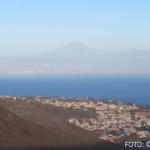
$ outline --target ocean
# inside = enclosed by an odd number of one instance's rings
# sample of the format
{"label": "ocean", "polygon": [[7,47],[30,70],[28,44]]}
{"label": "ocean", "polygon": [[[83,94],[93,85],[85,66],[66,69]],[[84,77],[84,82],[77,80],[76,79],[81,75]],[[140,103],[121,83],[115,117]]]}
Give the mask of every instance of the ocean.
{"label": "ocean", "polygon": [[27,96],[42,96],[51,97],[55,96],[62,97],[87,97],[116,100],[121,100],[125,102],[130,102],[138,104],[143,104],[150,105],[150,74],[0,74],[0,95],[19,96],[25,96],[27,92]]}

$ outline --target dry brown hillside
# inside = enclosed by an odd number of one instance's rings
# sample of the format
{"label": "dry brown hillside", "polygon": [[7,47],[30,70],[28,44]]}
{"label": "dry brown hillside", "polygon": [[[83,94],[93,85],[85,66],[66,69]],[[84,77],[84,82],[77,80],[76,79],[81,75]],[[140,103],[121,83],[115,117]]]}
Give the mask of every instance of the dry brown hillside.
{"label": "dry brown hillside", "polygon": [[[19,114],[20,112],[24,118],[28,118],[28,120],[32,120],[33,121],[28,121],[19,117],[11,112],[7,110],[4,108],[0,107],[0,150],[5,149],[4,150],[8,149],[10,150],[14,148],[15,150],[24,149],[39,149],[43,150],[48,149],[63,149],[61,150],[68,149],[92,149],[92,150],[96,149],[111,150],[120,149],[122,148],[118,147],[114,144],[106,141],[100,140],[97,138],[87,133],[85,130],[78,127],[40,108],[35,105],[30,105],[22,101],[18,101],[0,100],[0,105],[8,108],[14,112],[14,113]],[[36,123],[34,122],[40,122],[41,124]]]}

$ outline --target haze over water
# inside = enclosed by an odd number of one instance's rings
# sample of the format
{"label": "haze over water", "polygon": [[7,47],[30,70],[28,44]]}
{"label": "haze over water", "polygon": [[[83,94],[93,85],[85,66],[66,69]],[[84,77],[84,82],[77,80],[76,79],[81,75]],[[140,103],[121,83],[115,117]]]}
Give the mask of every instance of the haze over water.
{"label": "haze over water", "polygon": [[150,105],[150,74],[0,74],[0,95],[19,96],[25,96],[27,91],[27,96],[43,96],[50,97],[54,96],[63,97],[89,97],[105,99],[120,100],[127,102],[131,102],[133,103]]}

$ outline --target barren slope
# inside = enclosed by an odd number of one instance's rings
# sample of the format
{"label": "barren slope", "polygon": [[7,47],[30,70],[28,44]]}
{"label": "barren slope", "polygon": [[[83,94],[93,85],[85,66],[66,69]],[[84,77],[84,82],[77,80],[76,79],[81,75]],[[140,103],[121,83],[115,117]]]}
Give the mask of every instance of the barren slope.
{"label": "barren slope", "polygon": [[42,149],[48,147],[46,148],[55,149],[89,149],[102,149],[111,150],[116,149],[115,145],[109,142],[97,139],[97,138],[87,133],[85,130],[78,127],[72,124],[71,124],[64,120],[34,105],[25,103],[26,102],[20,101],[4,100],[0,100],[0,105],[3,106],[7,107],[15,113],[17,113],[30,120],[36,121],[37,122],[41,122],[41,124],[45,124],[46,125],[41,125],[33,122],[27,121],[21,118],[20,118],[9,111],[3,108],[0,108],[0,132],[1,136],[0,143],[0,148],[9,148],[7,149],[14,148],[21,148],[19,149],[25,148],[30,149],[28,148],[33,148],[37,147]]}

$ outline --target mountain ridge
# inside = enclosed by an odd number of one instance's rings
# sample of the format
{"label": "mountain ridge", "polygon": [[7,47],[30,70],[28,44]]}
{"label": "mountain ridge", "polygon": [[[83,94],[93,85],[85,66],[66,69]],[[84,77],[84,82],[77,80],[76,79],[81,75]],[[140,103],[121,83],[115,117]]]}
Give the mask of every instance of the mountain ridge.
{"label": "mountain ridge", "polygon": [[[86,149],[93,150],[95,149],[112,150],[116,149],[117,147],[115,144],[105,141],[99,139],[89,134],[88,134],[82,129],[61,119],[61,118],[57,117],[49,112],[47,112],[39,107],[35,107],[37,106],[33,104],[26,104],[28,103],[21,101],[23,102],[14,101],[7,99],[0,99],[0,105],[4,107],[0,107],[0,135],[1,133],[0,140],[0,149],[3,150],[12,150],[10,149],[17,150],[35,150],[33,149],[40,150],[56,150],[63,149],[61,150],[77,149],[77,148],[82,150]],[[19,110],[23,112],[25,110],[31,112],[34,117],[38,118],[38,121],[41,121],[46,114],[48,114],[47,119],[51,120],[52,123],[48,125],[42,125],[35,122],[31,121],[34,118],[30,118],[30,115],[25,114],[22,116],[27,116],[29,117],[30,121],[17,115],[16,114]],[[69,129],[65,127],[64,125],[68,125]],[[56,127],[57,122],[60,121],[60,122]],[[6,108],[12,109],[10,110],[12,111],[7,110]],[[43,115],[43,117],[37,117],[41,115]],[[16,113],[11,113],[13,112],[11,111],[16,112]],[[33,112],[36,110],[35,114]],[[46,122],[46,118],[44,118],[45,120]],[[63,123],[66,122],[65,124]],[[62,124],[62,129],[61,127]]]}
{"label": "mountain ridge", "polygon": [[18,73],[16,72],[26,73],[30,72],[31,73],[75,73],[73,72],[80,73],[103,73],[107,72],[112,73],[150,73],[150,52],[148,51],[134,51],[136,50],[128,51],[120,51],[110,52],[100,51],[93,49],[87,47],[77,42],[72,42],[72,43],[57,49],[56,50],[43,53],[34,55],[18,56],[4,58],[0,58],[0,64],[1,68],[0,73]]}

